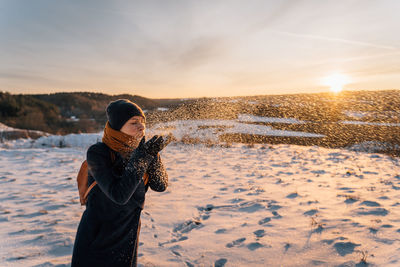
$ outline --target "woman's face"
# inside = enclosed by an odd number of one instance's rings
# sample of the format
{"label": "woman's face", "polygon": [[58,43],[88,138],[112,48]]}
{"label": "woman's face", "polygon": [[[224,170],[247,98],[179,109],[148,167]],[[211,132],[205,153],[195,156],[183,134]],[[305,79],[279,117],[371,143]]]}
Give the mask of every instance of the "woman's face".
{"label": "woman's face", "polygon": [[120,130],[122,132],[131,136],[138,138],[138,139],[143,137],[145,134],[145,125],[144,118],[140,116],[133,116],[124,124]]}

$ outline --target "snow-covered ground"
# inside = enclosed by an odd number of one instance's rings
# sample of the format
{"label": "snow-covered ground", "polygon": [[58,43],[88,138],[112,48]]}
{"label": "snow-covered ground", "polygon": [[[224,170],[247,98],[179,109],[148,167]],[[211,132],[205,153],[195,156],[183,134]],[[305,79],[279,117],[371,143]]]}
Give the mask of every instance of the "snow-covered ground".
{"label": "snow-covered ground", "polygon": [[372,122],[354,121],[342,121],[339,123],[346,124],[361,125],[365,125],[382,126],[399,127],[400,127],[400,123],[392,123],[376,122]]}
{"label": "snow-covered ground", "polygon": [[50,134],[41,131],[33,130],[29,130],[21,129],[10,127],[2,123],[0,123],[0,134],[1,132],[14,131],[28,131],[32,133],[37,133],[39,135],[48,135]]}
{"label": "snow-covered ground", "polygon": [[12,139],[12,140],[21,138],[25,138],[29,137],[36,138],[43,136],[47,136],[51,135],[45,132],[35,130],[31,130],[21,129],[10,127],[2,123],[0,123],[0,144],[3,144],[3,142]]}
{"label": "snow-covered ground", "polygon": [[362,118],[367,116],[371,113],[370,112],[362,111],[354,111],[346,110],[348,111],[343,111],[342,113],[347,116],[351,118],[359,119],[363,119]]}
{"label": "snow-covered ground", "polygon": [[[172,143],[162,153],[171,180],[168,190],[162,193],[148,192],[142,219],[139,254],[139,266],[357,266],[365,254],[370,266],[400,266],[400,161],[384,155],[363,153],[344,150],[288,145],[257,145],[250,147],[237,143],[230,147],[195,145]],[[80,206],[75,177],[84,157],[87,145],[66,148],[48,147],[41,148],[0,149],[0,266],[69,266],[77,226],[84,208]],[[92,139],[83,135],[81,139]],[[79,144],[89,144],[88,140]]]}
{"label": "snow-covered ground", "polygon": [[[180,120],[156,124],[148,131],[151,135],[156,134],[173,134],[177,141],[181,141],[187,137],[196,138],[201,142],[219,143],[219,136],[225,133],[232,133],[253,134],[273,136],[294,136],[307,138],[308,137],[324,137],[324,135],[304,132],[294,131],[276,130],[269,126],[250,124],[240,121],[243,119],[252,119],[252,121],[259,120],[263,117],[251,116],[239,116],[238,120]],[[12,148],[31,148],[54,147],[80,147],[87,146],[101,140],[103,132],[90,134],[70,134],[63,136],[56,135],[44,136],[35,140],[29,139],[21,139],[0,143],[0,147],[11,149]],[[281,119],[288,123],[302,123],[294,119]],[[279,118],[263,118],[263,120],[275,121]]]}
{"label": "snow-covered ground", "polygon": [[[220,135],[228,133],[235,133],[250,134],[274,136],[294,136],[307,138],[308,137],[324,137],[324,135],[304,132],[294,131],[277,130],[270,126],[245,123],[244,121],[248,122],[251,118],[251,122],[260,121],[261,117],[253,116],[239,116],[238,120],[181,120],[155,124],[150,131],[156,134],[164,134],[171,133],[176,137],[178,141],[183,139],[186,137],[197,138],[204,141],[208,140],[212,142],[217,142]],[[264,117],[264,122],[269,119],[269,121],[276,121],[277,118],[270,118]],[[285,119],[288,120],[295,121],[295,119]],[[297,123],[301,123],[300,121],[296,121]]]}
{"label": "snow-covered ground", "polygon": [[247,114],[239,114],[238,116],[238,120],[244,122],[259,122],[278,123],[297,124],[301,124],[305,123],[305,121],[301,121],[297,119],[293,118],[286,118],[272,117],[268,117],[258,116]]}
{"label": "snow-covered ground", "polygon": [[[148,134],[172,133],[178,140],[170,145],[161,153],[169,174],[170,184],[166,192],[160,193],[149,191],[142,217],[139,254],[139,266],[400,266],[400,159],[378,154],[370,154],[350,150],[288,145],[268,145],[218,144],[213,146],[201,144],[190,145],[179,142],[186,136],[207,140],[217,141],[219,134],[240,132],[290,136],[295,135],[309,137],[309,133],[277,131],[268,126],[249,124],[239,121],[214,120],[180,121],[158,124],[148,130]],[[85,158],[87,147],[101,139],[102,133],[92,134],[74,134],[63,136],[45,136],[36,140],[22,139],[2,143],[0,151],[0,266],[69,266],[77,227],[84,208],[80,206],[75,178],[81,163]],[[360,144],[379,148],[380,143]],[[260,119],[254,116],[249,119],[253,121]],[[363,149],[352,146],[353,150]],[[362,262],[363,257],[369,265]]]}
{"label": "snow-covered ground", "polygon": [[10,131],[16,129],[11,127],[10,127],[2,123],[0,123],[0,131]]}

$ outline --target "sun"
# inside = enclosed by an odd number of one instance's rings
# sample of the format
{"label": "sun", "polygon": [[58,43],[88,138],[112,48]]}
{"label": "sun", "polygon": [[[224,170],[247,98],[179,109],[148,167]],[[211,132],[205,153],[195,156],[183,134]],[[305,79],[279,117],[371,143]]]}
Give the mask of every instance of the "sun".
{"label": "sun", "polygon": [[342,91],[344,85],[348,84],[349,80],[348,76],[339,73],[335,73],[335,74],[330,75],[323,78],[323,84],[330,87],[330,91],[334,93],[338,93]]}

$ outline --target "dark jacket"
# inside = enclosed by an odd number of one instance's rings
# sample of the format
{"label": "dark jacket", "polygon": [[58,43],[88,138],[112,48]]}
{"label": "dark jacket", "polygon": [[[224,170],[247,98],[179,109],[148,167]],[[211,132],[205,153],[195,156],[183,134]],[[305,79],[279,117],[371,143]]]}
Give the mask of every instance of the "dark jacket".
{"label": "dark jacket", "polygon": [[[72,255],[72,267],[85,266],[136,266],[137,258],[138,239],[140,228],[140,215],[144,205],[145,195],[149,187],[155,191],[162,192],[167,188],[168,176],[159,155],[155,157],[134,151],[129,159],[124,160],[119,153],[112,151],[105,143],[100,142],[91,146],[87,151],[88,173],[88,185],[96,179],[97,185],[89,192],[86,209],[83,213],[77,232]],[[143,176],[146,170],[149,175],[148,185],[144,185]],[[111,161],[111,153],[115,153],[115,162]]]}

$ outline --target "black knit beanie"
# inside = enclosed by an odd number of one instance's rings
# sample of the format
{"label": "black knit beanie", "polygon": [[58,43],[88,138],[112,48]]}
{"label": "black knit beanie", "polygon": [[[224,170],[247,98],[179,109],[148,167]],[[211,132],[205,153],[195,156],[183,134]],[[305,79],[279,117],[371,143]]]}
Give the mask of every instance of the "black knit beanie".
{"label": "black knit beanie", "polygon": [[133,116],[142,116],[145,120],[145,115],[141,108],[136,104],[126,99],[119,99],[109,103],[106,109],[108,121],[111,127],[115,130],[120,130],[125,123]]}

